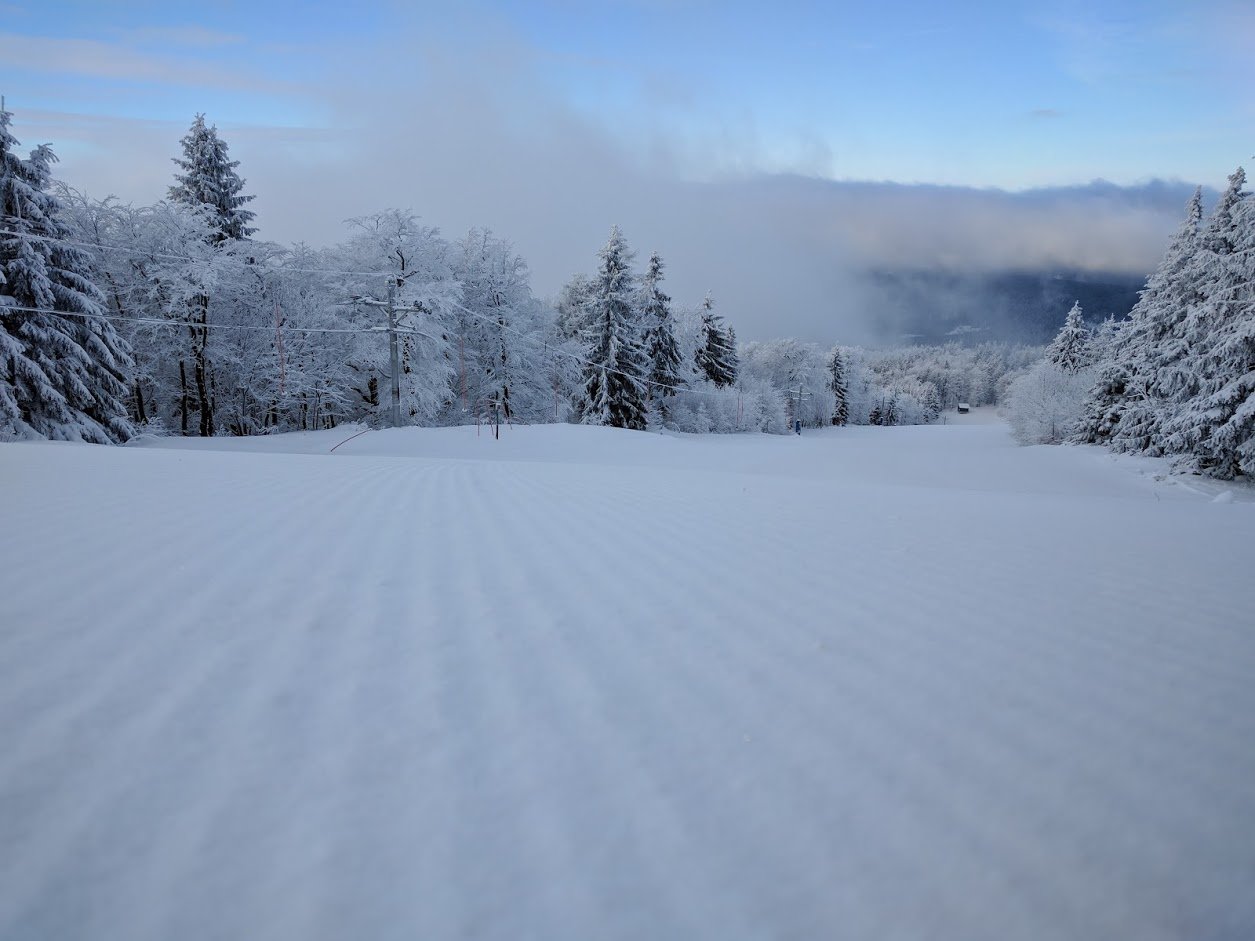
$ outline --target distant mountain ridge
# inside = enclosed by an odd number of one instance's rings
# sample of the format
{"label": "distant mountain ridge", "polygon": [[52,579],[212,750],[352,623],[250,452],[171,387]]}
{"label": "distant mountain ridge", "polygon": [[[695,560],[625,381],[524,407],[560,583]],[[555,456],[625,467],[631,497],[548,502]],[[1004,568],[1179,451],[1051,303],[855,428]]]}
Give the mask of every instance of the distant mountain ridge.
{"label": "distant mountain ridge", "polygon": [[1047,342],[1056,332],[1074,301],[1080,303],[1087,321],[1095,324],[1112,314],[1118,319],[1125,317],[1136,303],[1146,275],[1121,272],[1036,271],[957,272],[937,270],[885,269],[869,271],[863,279],[868,311],[882,342],[939,343],[957,339],[964,342],[1003,340],[1031,343]]}

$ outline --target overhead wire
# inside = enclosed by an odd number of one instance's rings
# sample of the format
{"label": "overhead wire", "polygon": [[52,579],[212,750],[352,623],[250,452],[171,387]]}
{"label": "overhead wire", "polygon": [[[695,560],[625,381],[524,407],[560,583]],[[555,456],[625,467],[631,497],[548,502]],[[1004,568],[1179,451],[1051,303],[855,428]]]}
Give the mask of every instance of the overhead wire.
{"label": "overhead wire", "polygon": [[[113,251],[150,258],[160,258],[200,264],[216,261],[232,261],[248,268],[274,271],[284,273],[374,277],[396,276],[387,270],[372,271],[300,268],[242,259],[230,255],[207,259],[131,249],[99,243],[0,229],[0,235],[4,235],[103,251]],[[274,331],[275,327],[225,324],[199,324],[180,321],[122,316],[97,315],[37,308],[15,306],[1,307],[0,311],[17,311],[105,320],[121,323],[134,323],[215,330]],[[718,392],[664,383],[638,376],[623,370],[605,366],[555,345],[551,348],[555,354],[614,375],[635,380],[639,384],[676,393],[683,392],[700,395],[719,396]],[[313,334],[378,334],[390,332],[387,326],[371,328],[304,328],[284,325],[280,329]],[[535,338],[492,317],[472,310],[454,302],[453,306],[469,315],[491,323],[503,330],[535,342]],[[415,335],[436,340],[431,334],[409,328],[397,327],[396,332],[403,335]],[[398,312],[405,312],[408,308],[398,308]]]}

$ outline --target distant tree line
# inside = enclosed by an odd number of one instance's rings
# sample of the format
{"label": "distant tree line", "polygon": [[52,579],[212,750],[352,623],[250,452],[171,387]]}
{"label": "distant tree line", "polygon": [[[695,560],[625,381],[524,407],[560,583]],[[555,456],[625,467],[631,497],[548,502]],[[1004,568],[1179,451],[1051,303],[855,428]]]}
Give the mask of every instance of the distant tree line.
{"label": "distant tree line", "polygon": [[167,199],[146,207],[93,198],[52,180],[53,153],[46,145],[21,158],[5,111],[0,121],[0,437],[42,437],[103,442],[124,441],[138,431],[196,436],[239,435],[333,427],[344,422],[387,423],[391,408],[390,315],[397,339],[399,410],[403,423],[437,425],[481,420],[579,422],[635,429],[664,427],[686,432],[787,431],[793,425],[908,424],[932,421],[957,402],[995,403],[1012,375],[1033,361],[1033,351],[1008,345],[921,347],[884,352],[845,347],[826,349],[792,339],[739,343],[709,294],[694,308],[676,306],[664,289],[666,264],[655,251],[639,272],[624,235],[614,227],[592,273],[573,276],[552,304],[533,296],[527,265],[508,242],[478,227],[451,241],[407,211],[392,209],[348,220],[345,240],[329,249],[259,241],[245,185],[219,131],[199,114],[184,137]]}

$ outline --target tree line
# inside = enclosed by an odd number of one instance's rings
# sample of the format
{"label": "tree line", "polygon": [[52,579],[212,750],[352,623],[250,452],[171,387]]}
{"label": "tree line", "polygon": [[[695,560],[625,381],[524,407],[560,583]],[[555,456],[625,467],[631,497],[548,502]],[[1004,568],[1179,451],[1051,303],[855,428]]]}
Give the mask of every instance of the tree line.
{"label": "tree line", "polygon": [[1126,320],[1109,320],[1093,330],[1084,323],[1079,305],[1074,307],[1043,360],[1012,386],[1008,408],[1017,433],[1026,443],[1072,442],[1104,445],[1115,451],[1169,457],[1181,469],[1226,479],[1255,475],[1255,197],[1245,190],[1245,171],[1238,167],[1209,216],[1204,217],[1200,189],[1188,201],[1183,222]]}
{"label": "tree line", "polygon": [[392,311],[398,346],[400,413],[405,424],[461,424],[490,416],[516,422],[573,421],[634,429],[665,427],[687,432],[786,431],[796,422],[803,425],[927,423],[958,401],[995,402],[1011,374],[1032,359],[1023,348],[1001,345],[937,347],[881,352],[839,346],[827,350],[792,339],[740,343],[709,294],[694,308],[676,307],[664,289],[666,264],[656,251],[637,272],[635,255],[617,226],[597,256],[595,271],[574,276],[551,304],[533,295],[527,265],[507,241],[480,227],[450,241],[408,211],[392,209],[348,220],[346,238],[334,247],[284,246],[258,239],[246,186],[222,136],[199,114],[184,137],[167,198],[147,207],[93,198],[53,179],[54,154],[46,144],[19,158],[8,111],[0,113],[0,434],[116,443],[140,431],[203,436],[328,428],[347,422],[387,423],[392,373],[384,310]]}

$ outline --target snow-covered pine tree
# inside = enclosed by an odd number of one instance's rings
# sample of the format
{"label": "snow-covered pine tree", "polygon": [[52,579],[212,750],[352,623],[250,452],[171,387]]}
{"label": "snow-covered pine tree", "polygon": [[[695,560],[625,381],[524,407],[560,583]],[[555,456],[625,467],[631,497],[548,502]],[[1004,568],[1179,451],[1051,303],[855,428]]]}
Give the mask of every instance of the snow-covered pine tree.
{"label": "snow-covered pine tree", "polygon": [[1239,167],[1229,179],[1229,185],[1204,229],[1187,274],[1197,285],[1199,299],[1186,317],[1184,334],[1190,350],[1184,360],[1198,390],[1176,408],[1164,425],[1166,452],[1188,455],[1191,468],[1224,479],[1255,472],[1255,248],[1255,201],[1244,189],[1245,172]]}
{"label": "snow-covered pine tree", "polygon": [[[644,344],[649,363],[647,395],[658,402],[675,395],[677,389],[686,384],[681,369],[683,359],[676,339],[669,297],[660,287],[664,266],[658,252],[651,254],[642,286],[642,312],[644,332]],[[665,420],[665,404],[660,404],[663,411]]]}
{"label": "snow-covered pine tree", "polygon": [[1201,186],[1187,202],[1185,217],[1156,270],[1151,274],[1126,324],[1118,332],[1104,358],[1100,384],[1108,387],[1104,394],[1096,390],[1088,405],[1083,431],[1086,440],[1107,441],[1115,451],[1160,451],[1161,426],[1167,415],[1167,390],[1191,390],[1193,380],[1181,369],[1188,347],[1184,334],[1185,317],[1197,299],[1197,287],[1189,273],[1203,222]]}
{"label": "snow-covered pine tree", "polygon": [[829,354],[827,362],[828,378],[828,385],[833,394],[834,402],[831,418],[831,425],[844,425],[848,423],[849,417],[848,387],[846,373],[846,366],[840,348],[835,346]]}
{"label": "snow-covered pine tree", "polygon": [[62,241],[70,234],[60,217],[61,206],[48,189],[55,156],[47,145],[38,146],[25,161],[14,152],[18,142],[9,131],[11,113],[0,108],[0,229],[12,234],[0,234],[0,437],[38,437],[108,443],[126,439],[132,432],[124,402],[131,359],[128,347],[107,319],[101,293],[87,277],[91,260],[83,251]]}
{"label": "snow-covered pine tree", "polygon": [[172,159],[183,171],[175,175],[176,183],[169,188],[169,199],[190,206],[207,206],[213,209],[219,221],[220,239],[246,239],[257,230],[249,225],[256,214],[243,208],[254,196],[241,194],[245,184],[236,171],[240,161],[229,160],[227,143],[219,137],[216,126],[206,126],[204,114],[197,114],[189,131],[180,141],[184,157]]}
{"label": "snow-covered pine tree", "polygon": [[587,324],[589,304],[592,288],[592,284],[585,274],[576,274],[560,290],[554,304],[557,314],[556,324],[559,333],[563,339],[579,341],[582,337]]}
{"label": "snow-covered pine tree", "polygon": [[723,318],[713,312],[713,300],[709,292],[703,300],[701,318],[701,338],[695,354],[695,365],[700,375],[719,387],[729,386],[735,383],[738,365],[734,335],[723,324]]}
{"label": "snow-covered pine tree", "polygon": [[1124,367],[1116,359],[1120,327],[1113,315],[1109,315],[1094,333],[1091,342],[1092,362],[1099,378],[1083,402],[1083,415],[1073,439],[1079,443],[1105,443],[1109,438],[1123,409],[1122,399],[1125,391],[1126,375]]}
{"label": "snow-covered pine tree", "polygon": [[927,381],[924,385],[924,393],[921,402],[923,410],[923,417],[926,424],[936,421],[942,410],[942,406],[940,396],[935,385]]}
{"label": "snow-covered pine tree", "polygon": [[[242,207],[254,197],[241,194],[245,183],[235,171],[240,162],[229,160],[227,144],[218,135],[216,126],[206,126],[203,114],[197,114],[189,131],[180,141],[184,157],[172,159],[181,168],[167,194],[172,202],[192,208],[207,209],[216,221],[213,244],[233,243],[248,238],[257,230],[249,225],[255,214]],[[187,316],[191,338],[192,378],[195,389],[200,436],[210,437],[216,433],[216,381],[213,358],[210,352],[210,294],[204,293],[190,299]],[[181,370],[186,373],[186,366],[181,361]]]}
{"label": "snow-covered pine tree", "polygon": [[642,342],[640,326],[637,320],[637,290],[631,266],[633,256],[616,224],[612,229],[608,241],[599,253],[601,264],[591,287],[585,336],[584,386],[580,408],[583,423],[642,430],[646,427],[647,411],[644,379],[649,371],[649,361]]}
{"label": "snow-covered pine tree", "polygon": [[1065,322],[1046,352],[1046,359],[1064,372],[1075,373],[1089,366],[1092,362],[1090,349],[1091,331],[1084,323],[1079,302],[1075,302],[1066,317]]}

